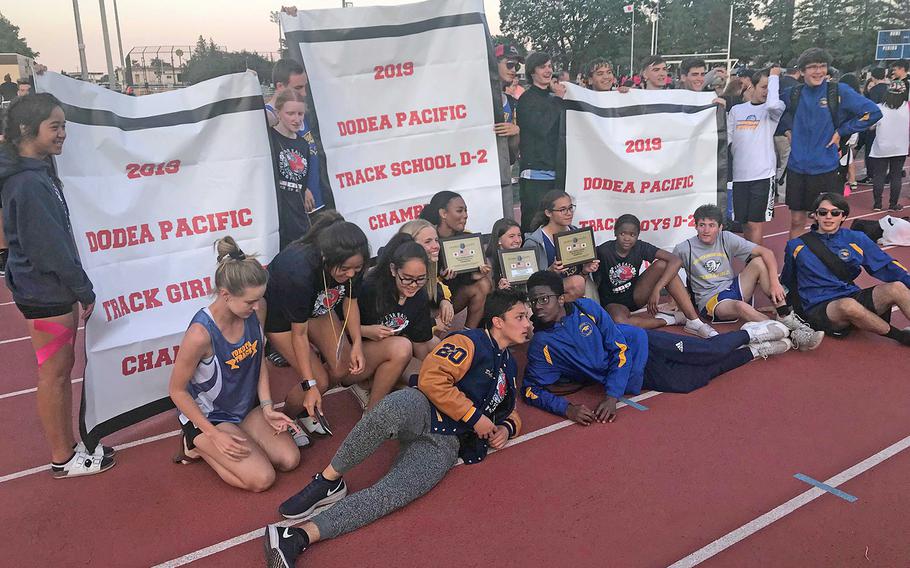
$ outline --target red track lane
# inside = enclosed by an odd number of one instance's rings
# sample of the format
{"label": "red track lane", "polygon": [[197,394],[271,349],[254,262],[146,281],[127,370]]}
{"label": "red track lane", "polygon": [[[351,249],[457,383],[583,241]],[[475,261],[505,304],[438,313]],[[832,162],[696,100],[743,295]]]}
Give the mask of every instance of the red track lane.
{"label": "red track lane", "polygon": [[[584,428],[573,426],[496,454],[480,466],[462,466],[448,476],[436,491],[378,523],[309,551],[304,566],[400,565],[412,566],[562,566],[593,562],[613,566],[665,566],[807,489],[806,485],[791,476],[797,472],[811,472],[823,479],[861,460],[907,434],[906,406],[910,401],[910,386],[904,377],[888,376],[857,386],[857,379],[869,371],[859,353],[875,348],[892,355],[897,348],[877,338],[863,338],[849,347],[823,346],[806,366],[807,376],[795,376],[792,369],[802,355],[751,364],[690,395],[662,395],[646,400],[647,413],[624,408],[617,423]],[[198,563],[202,566],[248,566],[262,561],[261,542],[247,543]],[[877,511],[887,522],[881,538],[902,539],[906,533],[902,510],[885,507]],[[881,565],[899,565],[900,557],[881,557]],[[824,550],[808,551],[807,557],[823,558]],[[780,565],[823,565],[812,562]],[[466,542],[488,544],[465,547]],[[523,415],[533,414],[522,406]]]}
{"label": "red track lane", "polygon": [[740,568],[778,566],[906,566],[910,557],[910,541],[907,537],[908,528],[907,513],[910,509],[910,452],[905,451],[838,488],[859,498],[852,504],[832,495],[826,495],[806,505],[795,514],[785,517],[752,537],[721,553],[704,566],[736,566]]}

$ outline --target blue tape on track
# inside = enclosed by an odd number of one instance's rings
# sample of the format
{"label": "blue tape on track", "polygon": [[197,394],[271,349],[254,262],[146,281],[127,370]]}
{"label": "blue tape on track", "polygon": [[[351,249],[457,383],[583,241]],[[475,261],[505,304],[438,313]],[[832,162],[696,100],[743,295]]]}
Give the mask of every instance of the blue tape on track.
{"label": "blue tape on track", "polygon": [[647,407],[629,399],[624,398],[620,397],[618,400],[623,403],[640,411],[647,411],[648,409]]}
{"label": "blue tape on track", "polygon": [[809,484],[814,486],[852,503],[858,500],[858,498],[845,492],[798,472],[794,477]]}

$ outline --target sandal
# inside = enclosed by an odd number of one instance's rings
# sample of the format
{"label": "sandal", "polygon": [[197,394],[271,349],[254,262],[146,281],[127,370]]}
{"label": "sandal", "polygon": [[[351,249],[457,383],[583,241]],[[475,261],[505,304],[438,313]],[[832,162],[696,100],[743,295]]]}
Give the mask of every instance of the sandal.
{"label": "sandal", "polygon": [[181,436],[181,447],[177,454],[172,459],[174,464],[186,465],[202,461],[201,455],[194,449],[188,449],[185,436]]}

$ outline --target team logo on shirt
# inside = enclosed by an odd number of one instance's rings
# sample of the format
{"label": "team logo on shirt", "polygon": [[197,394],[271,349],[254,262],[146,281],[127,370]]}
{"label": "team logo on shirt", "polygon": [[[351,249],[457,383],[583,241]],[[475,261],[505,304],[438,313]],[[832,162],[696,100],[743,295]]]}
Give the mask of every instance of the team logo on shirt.
{"label": "team logo on shirt", "polygon": [[842,260],[846,260],[849,259],[851,255],[849,250],[847,249],[841,249],[838,251],[838,255]]}
{"label": "team logo on shirt", "polygon": [[302,180],[306,174],[308,169],[308,164],[306,158],[293,148],[283,149],[279,154],[278,165],[281,176],[289,181],[298,182]]}
{"label": "team logo on shirt", "polygon": [[396,332],[398,332],[409,324],[409,320],[405,314],[400,312],[395,312],[387,315],[380,321],[380,325],[387,327]]}
{"label": "team logo on shirt", "polygon": [[822,97],[819,101],[819,106],[822,108],[827,108],[828,106],[828,101],[826,97]]}
{"label": "team logo on shirt", "polygon": [[756,115],[750,114],[744,119],[737,121],[736,126],[736,130],[753,130],[759,127],[760,122]]}
{"label": "team logo on shirt", "polygon": [[251,342],[247,341],[240,347],[232,351],[232,359],[225,361],[226,364],[233,370],[239,369],[239,363],[256,354],[258,349],[258,340],[256,340]]}
{"label": "team logo on shirt", "polygon": [[505,398],[507,393],[507,380],[503,369],[499,369],[496,388],[492,398],[486,408],[484,413],[492,413],[502,402]]}
{"label": "team logo on shirt", "polygon": [[583,322],[579,324],[579,331],[581,335],[585,337],[590,336],[593,330],[592,325],[588,322]]}
{"label": "team logo on shirt", "polygon": [[637,275],[637,271],[635,267],[628,263],[622,262],[608,269],[608,277],[613,289],[613,293],[620,293],[631,287],[633,281]]}
{"label": "team logo on shirt", "polygon": [[720,260],[712,259],[704,261],[703,265],[706,271],[712,274],[716,272],[720,269],[722,264]]}
{"label": "team logo on shirt", "polygon": [[344,298],[345,293],[345,289],[343,285],[339,285],[319,292],[315,302],[311,317],[320,317],[328,313],[338,302]]}

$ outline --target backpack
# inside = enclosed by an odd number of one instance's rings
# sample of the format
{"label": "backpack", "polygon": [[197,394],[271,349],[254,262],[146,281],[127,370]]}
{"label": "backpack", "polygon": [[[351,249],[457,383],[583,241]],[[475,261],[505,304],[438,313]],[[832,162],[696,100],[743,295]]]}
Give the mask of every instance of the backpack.
{"label": "backpack", "polygon": [[[830,79],[827,83],[827,98],[828,106],[834,127],[836,130],[838,126],[838,117],[840,101],[841,100],[838,89],[838,82]],[[794,118],[798,108],[798,104],[804,84],[799,84],[793,88],[791,92],[790,101],[791,114]]]}

